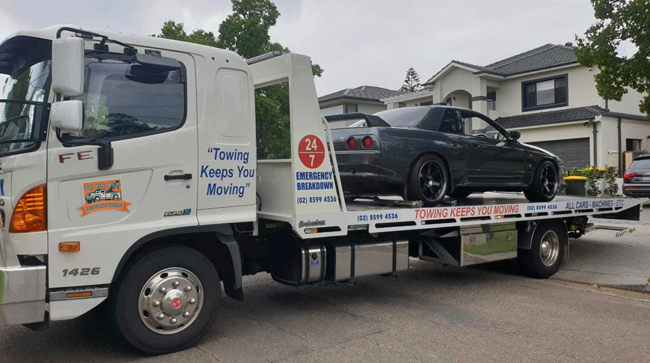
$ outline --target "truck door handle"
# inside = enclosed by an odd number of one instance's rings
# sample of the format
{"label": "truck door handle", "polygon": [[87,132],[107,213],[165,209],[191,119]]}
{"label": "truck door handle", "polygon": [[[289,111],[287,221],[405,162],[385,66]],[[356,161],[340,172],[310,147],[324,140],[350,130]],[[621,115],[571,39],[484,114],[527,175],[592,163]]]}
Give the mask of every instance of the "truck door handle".
{"label": "truck door handle", "polygon": [[164,176],[164,180],[166,181],[175,180],[191,180],[192,178],[192,174],[190,173],[184,173],[186,174],[167,175]]}
{"label": "truck door handle", "polygon": [[472,145],[470,146],[475,147],[480,147],[481,145],[480,143],[476,142],[470,144]]}

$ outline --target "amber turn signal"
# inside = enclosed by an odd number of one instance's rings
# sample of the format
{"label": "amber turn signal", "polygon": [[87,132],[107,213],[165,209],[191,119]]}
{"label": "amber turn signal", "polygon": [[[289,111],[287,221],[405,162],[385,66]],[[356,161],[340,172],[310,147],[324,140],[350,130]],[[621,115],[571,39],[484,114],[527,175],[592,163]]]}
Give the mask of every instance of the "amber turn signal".
{"label": "amber turn signal", "polygon": [[62,252],[79,252],[80,250],[80,242],[62,242],[60,243],[59,244],[59,251]]}
{"label": "amber turn signal", "polygon": [[18,202],[14,210],[9,229],[10,233],[21,233],[47,231],[46,197],[46,185],[40,185],[33,188],[23,195]]}
{"label": "amber turn signal", "polygon": [[88,291],[90,292],[69,293],[66,296],[68,299],[75,298],[92,297],[92,292]]}

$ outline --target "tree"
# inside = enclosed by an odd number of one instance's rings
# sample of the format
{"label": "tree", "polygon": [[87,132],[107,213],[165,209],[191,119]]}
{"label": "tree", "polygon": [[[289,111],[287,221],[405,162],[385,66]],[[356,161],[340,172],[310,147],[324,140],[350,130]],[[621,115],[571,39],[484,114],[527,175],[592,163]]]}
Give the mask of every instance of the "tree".
{"label": "tree", "polygon": [[184,23],[177,23],[173,21],[166,21],[164,24],[158,37],[188,42],[215,47],[217,46],[217,41],[215,35],[211,32],[207,32],[201,29],[195,30],[188,35],[184,29]]}
{"label": "tree", "polygon": [[[586,31],[584,39],[576,36],[577,44],[575,52],[580,64],[586,67],[598,67],[600,71],[595,77],[597,90],[600,96],[605,99],[620,101],[629,87],[645,95],[639,106],[641,111],[650,117],[650,50],[650,0],[591,0],[593,5],[597,22]],[[616,49],[624,42],[630,42],[638,48],[633,56],[619,56]]]}
{"label": "tree", "polygon": [[420,79],[418,74],[413,67],[412,67],[407,70],[405,79],[404,83],[400,89],[400,91],[413,92],[420,91],[422,88],[420,84]]}
{"label": "tree", "polygon": [[[270,41],[269,29],[275,25],[280,14],[273,2],[269,0],[232,0],[233,12],[219,25],[219,34],[216,40],[213,33],[198,29],[188,35],[184,29],[184,24],[171,21],[165,22],[159,37],[184,41],[213,46],[234,51],[244,58],[250,58],[274,51],[291,52],[279,43]],[[259,159],[283,159],[290,158],[291,152],[289,105],[289,92],[287,84],[278,84],[256,90],[256,111],[257,155]],[[315,76],[322,76],[323,70],[318,64],[312,64],[312,71]]]}
{"label": "tree", "polygon": [[228,16],[219,26],[219,35],[217,43],[218,47],[231,50],[246,58],[250,58],[270,51],[270,42],[269,29],[276,24],[277,19],[280,14],[274,3],[269,0],[232,0],[232,7],[233,13]]}

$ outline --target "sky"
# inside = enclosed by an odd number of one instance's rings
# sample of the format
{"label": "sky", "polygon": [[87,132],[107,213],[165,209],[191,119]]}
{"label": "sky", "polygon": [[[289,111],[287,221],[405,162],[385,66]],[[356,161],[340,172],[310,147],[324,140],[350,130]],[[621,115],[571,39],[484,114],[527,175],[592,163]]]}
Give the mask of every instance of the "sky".
{"label": "sky", "polygon": [[[368,85],[397,89],[403,84],[407,68],[414,67],[424,82],[453,59],[479,65],[485,65],[548,43],[561,44],[575,41],[575,35],[582,35],[595,20],[590,0],[444,0],[273,0],[281,14],[275,27],[270,30],[271,40],[290,48],[292,52],[308,55],[325,70],[323,77],[315,79],[319,97],[342,89]],[[103,0],[83,1],[61,0],[0,0],[0,40],[20,29],[42,28],[55,24],[72,24],[99,30],[105,29],[139,35],[157,34],[165,21],[184,22],[186,30],[202,29],[217,34],[219,25],[231,11],[231,0]]]}

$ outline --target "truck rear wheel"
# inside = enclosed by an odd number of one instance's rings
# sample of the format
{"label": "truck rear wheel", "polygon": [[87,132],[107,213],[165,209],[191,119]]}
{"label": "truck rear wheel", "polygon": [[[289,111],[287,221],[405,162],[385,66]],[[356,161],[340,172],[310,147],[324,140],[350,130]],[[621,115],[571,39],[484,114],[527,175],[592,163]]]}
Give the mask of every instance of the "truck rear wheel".
{"label": "truck rear wheel", "polygon": [[169,246],[141,255],[129,264],[115,287],[111,289],[110,303],[112,320],[117,328],[127,341],[140,351],[150,354],[163,354],[185,349],[195,344],[207,331],[215,320],[221,292],[219,276],[213,264],[200,252],[184,246]]}
{"label": "truck rear wheel", "polygon": [[518,249],[518,259],[522,269],[526,275],[536,278],[549,278],[557,272],[563,260],[565,247],[568,242],[568,238],[565,226],[561,221],[546,220],[538,224],[532,237],[530,249]]}

